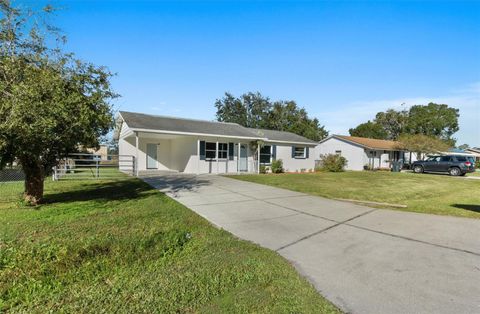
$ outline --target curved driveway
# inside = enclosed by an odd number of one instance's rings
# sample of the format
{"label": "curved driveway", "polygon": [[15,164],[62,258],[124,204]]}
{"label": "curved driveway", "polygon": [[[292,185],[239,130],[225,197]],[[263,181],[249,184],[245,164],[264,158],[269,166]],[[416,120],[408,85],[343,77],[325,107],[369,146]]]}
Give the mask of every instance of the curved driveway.
{"label": "curved driveway", "polygon": [[313,283],[320,293],[346,312],[359,313],[480,313],[480,220],[459,218],[376,209],[304,194],[278,188],[211,175],[190,176],[179,174],[144,177],[145,181],[191,209],[211,222],[239,237],[276,251],[292,262],[297,269]]}

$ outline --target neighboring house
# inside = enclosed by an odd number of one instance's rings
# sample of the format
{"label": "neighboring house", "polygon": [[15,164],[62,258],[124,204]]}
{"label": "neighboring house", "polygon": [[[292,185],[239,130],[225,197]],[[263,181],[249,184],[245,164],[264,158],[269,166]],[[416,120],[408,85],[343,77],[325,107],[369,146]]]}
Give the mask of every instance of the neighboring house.
{"label": "neighboring house", "polygon": [[104,160],[108,160],[108,145],[104,144],[101,144],[98,149],[94,148],[86,148],[86,150],[87,152],[92,154],[97,155],[104,161]]}
{"label": "neighboring house", "polygon": [[475,156],[476,161],[480,161],[480,148],[474,147],[475,148],[471,148],[465,149],[465,152],[469,153]]}
{"label": "neighboring house", "polygon": [[378,169],[390,168],[391,162],[405,159],[405,152],[398,149],[398,142],[394,141],[339,135],[332,135],[321,141],[319,143],[316,149],[315,158],[319,159],[320,155],[329,154],[338,154],[346,158],[348,162],[346,169],[351,170]]}
{"label": "neighboring house", "polygon": [[288,132],[246,128],[235,123],[212,122],[208,121],[161,116],[121,111],[118,116],[116,129],[114,137],[118,142],[120,156],[125,155],[135,156],[136,173],[144,171],[174,171],[188,173],[222,173],[259,172],[258,162],[268,166],[274,159],[282,159],[285,171],[293,172],[313,169],[315,162],[313,152],[317,143],[301,136]]}

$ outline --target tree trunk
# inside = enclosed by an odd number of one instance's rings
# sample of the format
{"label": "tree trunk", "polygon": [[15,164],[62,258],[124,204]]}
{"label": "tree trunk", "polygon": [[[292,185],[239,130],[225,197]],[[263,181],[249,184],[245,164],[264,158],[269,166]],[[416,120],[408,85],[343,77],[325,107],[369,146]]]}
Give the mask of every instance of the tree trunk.
{"label": "tree trunk", "polygon": [[29,204],[34,206],[39,204],[43,201],[44,183],[44,174],[43,167],[38,164],[31,164],[27,166],[23,165],[23,169],[25,173],[26,178],[25,179],[25,185],[24,200]]}

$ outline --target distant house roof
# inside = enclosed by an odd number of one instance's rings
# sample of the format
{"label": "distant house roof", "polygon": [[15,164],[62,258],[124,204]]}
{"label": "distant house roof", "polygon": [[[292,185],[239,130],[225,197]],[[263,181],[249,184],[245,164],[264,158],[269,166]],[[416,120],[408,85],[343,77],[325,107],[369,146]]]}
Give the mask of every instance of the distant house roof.
{"label": "distant house roof", "polygon": [[476,147],[472,148],[468,148],[464,150],[469,151],[477,153],[480,153],[480,148]]}
{"label": "distant house roof", "polygon": [[367,138],[351,136],[339,135],[333,135],[328,138],[335,138],[356,144],[366,148],[380,150],[401,150],[398,148],[399,142],[396,141]]}
{"label": "distant house roof", "polygon": [[235,123],[229,123],[171,117],[123,111],[120,111],[120,117],[127,125],[131,129],[135,131],[166,132],[171,132],[181,134],[203,135],[231,137],[250,139],[254,140],[275,141],[291,143],[298,143],[315,145],[315,142],[296,134],[289,132],[266,130],[247,128]]}

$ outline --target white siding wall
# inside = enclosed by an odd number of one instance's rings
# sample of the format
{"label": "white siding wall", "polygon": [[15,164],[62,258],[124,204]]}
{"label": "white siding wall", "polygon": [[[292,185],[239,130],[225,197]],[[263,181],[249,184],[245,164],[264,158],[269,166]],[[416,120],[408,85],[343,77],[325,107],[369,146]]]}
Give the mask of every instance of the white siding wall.
{"label": "white siding wall", "polygon": [[323,142],[318,145],[315,150],[315,159],[320,159],[320,155],[325,154],[334,154],[338,151],[341,151],[341,156],[345,157],[348,161],[346,169],[349,170],[363,170],[364,165],[368,163],[368,159],[363,147],[359,146],[340,140],[336,138],[330,138]]}
{"label": "white siding wall", "polygon": [[[309,158],[299,159],[292,158],[292,145],[282,144],[277,144],[273,143],[268,145],[276,144],[276,159],[282,159],[283,165],[286,172],[299,172],[304,168],[307,172],[311,169],[313,170],[315,166],[315,147],[309,147]],[[300,147],[300,145],[296,145],[294,146]]]}
{"label": "white siding wall", "polygon": [[[147,170],[146,165],[147,161],[146,154],[147,143],[158,144],[157,158],[158,160],[157,164],[158,170],[170,170],[188,173],[236,173],[238,162],[238,146],[239,142],[247,145],[247,152],[248,172],[254,172],[254,156],[255,152],[249,145],[250,141],[231,138],[201,137],[181,137],[170,139],[149,138],[144,136],[139,138],[138,163],[138,170],[141,171]],[[268,145],[276,144],[277,148],[277,159],[282,159],[285,170],[291,172],[313,169],[315,164],[315,147],[309,147],[309,158],[299,159],[292,158],[292,145],[285,144],[265,143]],[[214,160],[200,160],[197,152],[199,140],[209,142],[230,143],[234,143],[234,156],[233,160],[226,159]],[[135,140],[135,136],[131,136],[127,138],[119,139],[119,154],[136,156]]]}

